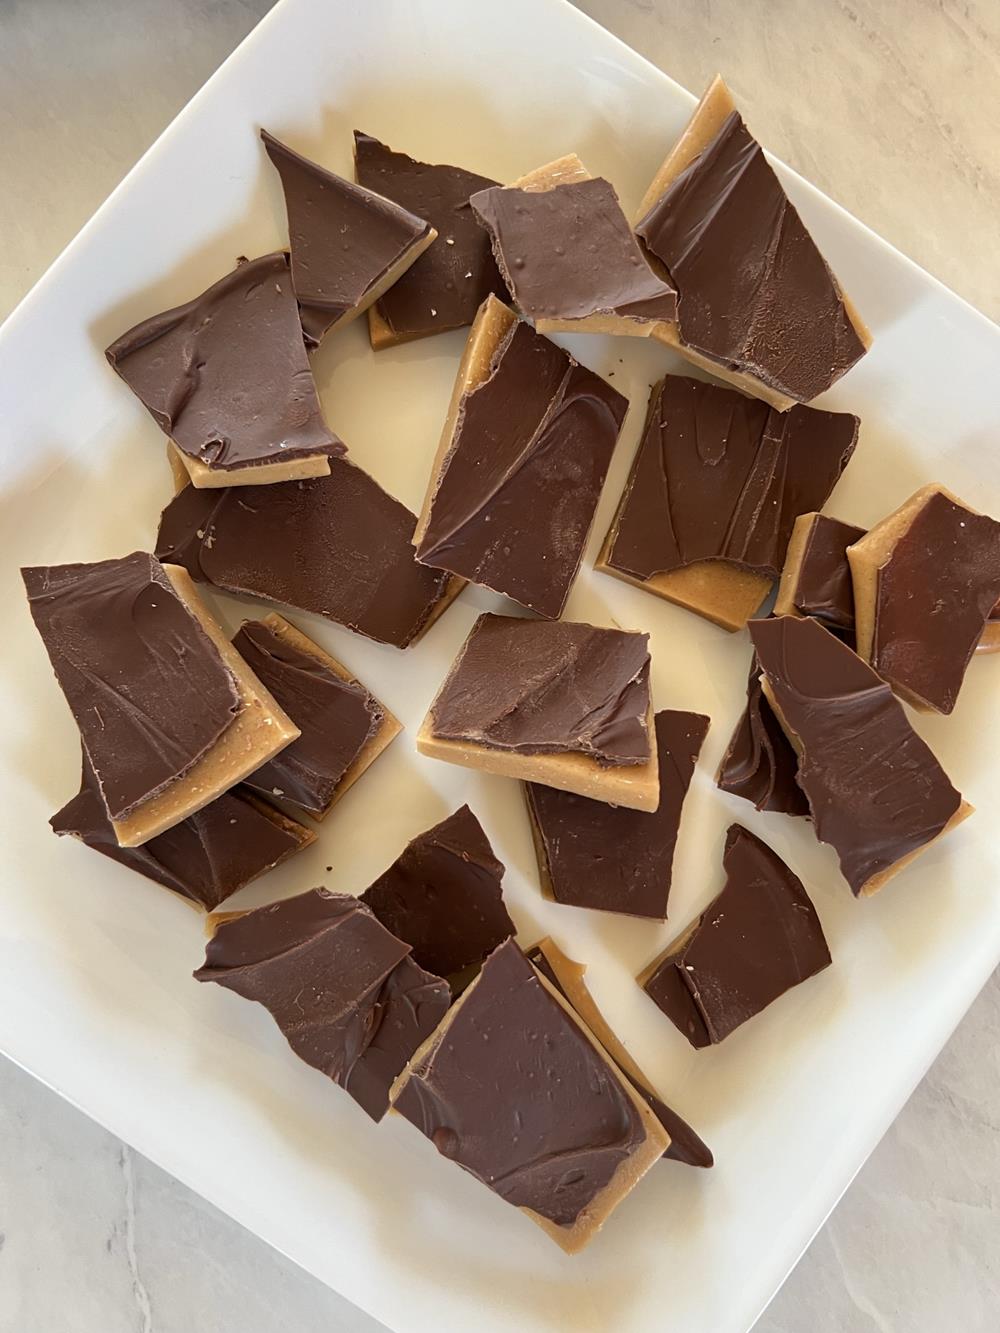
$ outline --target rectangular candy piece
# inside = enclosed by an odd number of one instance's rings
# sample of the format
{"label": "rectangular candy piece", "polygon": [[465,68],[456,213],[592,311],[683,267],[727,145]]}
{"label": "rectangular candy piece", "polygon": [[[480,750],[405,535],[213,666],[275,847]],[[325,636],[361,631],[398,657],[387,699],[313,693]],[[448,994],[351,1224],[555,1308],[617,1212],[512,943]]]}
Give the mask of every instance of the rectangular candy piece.
{"label": "rectangular candy piece", "polygon": [[576,155],[569,155],[540,168],[507,187],[494,187],[474,194],[469,201],[473,212],[490,235],[495,259],[516,307],[539,332],[587,332],[648,336],[663,322],[675,320],[678,300],[674,287],[651,270],[631,229],[612,185],[604,178],[592,178]]}
{"label": "rectangular candy piece", "polygon": [[853,645],[855,618],[853,589],[847,548],[865,536],[865,529],[815,512],[801,514],[796,520],[788,546],[774,609],[776,615],[812,616],[832,630],[841,634]]}
{"label": "rectangular candy piece", "polygon": [[450,978],[473,966],[478,966],[497,946],[516,932],[503,900],[501,883],[505,867],[495,856],[481,825],[466,804],[447,818],[410,841],[399,857],[359,898],[385,927],[410,947],[415,963],[440,976]]}
{"label": "rectangular candy piece", "polygon": [[740,629],[761,605],[781,571],[796,518],[805,510],[817,510],[825,503],[855,451],[859,424],[856,416],[797,406],[783,415],[728,388],[684,377],[667,376],[652,391],[645,428],[618,509],[597,562],[597,568],[705,617],[731,631]]}
{"label": "rectangular candy piece", "polygon": [[123,846],[137,846],[199,811],[285,747],[299,732],[234,651],[201,601],[184,570],[162,564],[147,553],[137,552],[120,559],[22,570],[31,613],[77,726],[117,840]]}
{"label": "rectangular candy piece", "polygon": [[524,785],[543,893],[564,904],[662,920],[666,919],[674,853],[684,801],[709,724],[707,716],[664,709],[654,717],[659,776],[660,801],[655,812],[650,813],[623,808],[532,783]]}
{"label": "rectangular candy piece", "polygon": [[722,790],[750,801],[757,810],[778,812],[794,816],[809,816],[809,804],[798,782],[798,757],[763,692],[760,668],[755,656],[748,675],[746,707],[733,733],[717,774],[717,785]]}
{"label": "rectangular candy piece", "polygon": [[107,348],[106,357],[176,446],[195,486],[201,487],[253,485],[328,474],[331,458],[344,454],[345,446],[324,422],[307,355],[287,256],[280,252],[242,263],[196,299],[140,323]]}
{"label": "rectangular candy piece", "polygon": [[933,484],[924,487],[848,549],[856,607],[858,652],[897,693],[918,708],[948,714],[953,711],[969,662],[986,629],[1000,594],[1000,523],[974,510],[942,486]]}
{"label": "rectangular candy piece", "polygon": [[391,1091],[392,1106],[431,1141],[439,1151],[521,1210],[569,1254],[581,1250],[667,1147],[668,1137],[644,1101],[616,1069],[593,1036],[555,989],[541,977],[512,939],[491,954],[479,974],[453,1006],[439,1027],[418,1051]]}
{"label": "rectangular candy piece", "polygon": [[307,345],[316,346],[327,332],[342,326],[367,309],[416,261],[438,235],[430,224],[394,202],[324,169],[288,147],[262,128],[261,139],[281,178],[288,221],[292,283],[299,305],[302,328]]}
{"label": "rectangular candy piece", "polygon": [[316,818],[322,819],[400,732],[402,726],[346,668],[279,615],[272,613],[258,621],[245,621],[233,639],[234,646],[300,730],[299,738],[246,780],[247,787],[300,808]]}
{"label": "rectangular candy piece", "polygon": [[581,561],[613,452],[629,401],[561,348],[536,333],[494,297],[489,297],[476,319],[459,372],[421,516],[414,535],[418,560],[500,592],[541,615],[559,618]]}
{"label": "rectangular candy piece", "polygon": [[316,835],[240,785],[160,835],[133,849],[119,846],[96,784],[93,772],[84,755],[80,792],[49,821],[56,835],[70,835],[101,854],[162,885],[196,905],[211,910],[242,887],[314,842]]}
{"label": "rectangular candy piece", "polygon": [[254,491],[224,490],[207,494],[190,487],[177,494],[161,515],[156,554],[185,567],[194,578],[235,594],[258,597],[322,616],[370,638],[402,648],[415,641],[450,603],[464,585],[448,574],[417,564],[412,547],[415,516],[365,472],[345,460],[332,460],[330,476],[258,488]]}
{"label": "rectangular candy piece", "polygon": [[193,974],[197,980],[217,983],[266,1007],[297,1055],[345,1089],[373,1120],[380,1120],[388,1108],[389,1088],[422,1042],[433,1032],[449,1008],[450,994],[447,983],[421,969],[410,956],[409,947],[391,935],[355,898],[318,889],[244,913],[225,914],[213,920],[214,933],[207,946],[205,964]]}
{"label": "rectangular candy piece", "polygon": [[706,92],[685,132],[656,175],[640,207],[636,230],[651,254],[664,266],[678,292],[676,324],[658,328],[654,335],[678,349],[689,360],[784,412],[796,402],[807,403],[832,385],[865,354],[871,342],[870,333],[845,295],[755,140],[747,130],[722,79],[717,77]]}
{"label": "rectangular candy piece", "polygon": [[669,1143],[662,1157],[702,1168],[714,1166],[714,1155],[689,1124],[661,1099],[646,1076],[608,1024],[591,996],[585,981],[586,966],[567,957],[547,936],[526,954],[527,958],[571,1006],[635,1090],[646,1103],[669,1137]]}
{"label": "rectangular candy piece", "polygon": [[498,182],[454,166],[425,163],[393,150],[369,135],[354,131],[356,181],[424,219],[436,230],[437,238],[414,264],[369,310],[370,343],[376,349],[471,325],[479,308],[488,295],[504,296],[506,290],[493,258],[488,237],[478,225],[469,206],[469,196]]}
{"label": "rectangular candy piece", "polygon": [[491,773],[537,783],[635,809],[656,810],[659,800],[659,775],[650,701],[648,635],[567,622],[519,619],[487,613],[478,619],[429,710],[417,736],[417,749],[425,755]]}
{"label": "rectangular candy piece", "polygon": [[807,798],[817,837],[835,848],[843,874],[855,895],[872,895],[933,842],[973,812],[953,786],[928,746],[913,730],[902,707],[888,686],[865,662],[815,620],[779,617],[751,622],[750,631],[763,675],[763,691],[799,757],[798,781]]}
{"label": "rectangular candy piece", "polygon": [[639,977],[640,984],[696,1050],[721,1041],[785,993],[830,965],[831,958],[818,915],[800,880],[767,845],[737,823],[728,828],[723,860],[726,886],[686,932]]}

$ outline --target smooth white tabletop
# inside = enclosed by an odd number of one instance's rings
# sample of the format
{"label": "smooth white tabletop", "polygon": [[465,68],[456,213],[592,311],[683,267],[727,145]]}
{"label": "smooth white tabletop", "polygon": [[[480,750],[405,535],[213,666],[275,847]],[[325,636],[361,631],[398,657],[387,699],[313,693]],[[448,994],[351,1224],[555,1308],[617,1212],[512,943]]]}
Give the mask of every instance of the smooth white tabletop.
{"label": "smooth white tabletop", "polygon": [[[696,92],[717,69],[725,73],[757,134],[780,156],[986,313],[1000,317],[1000,271],[994,256],[1000,185],[1000,9],[994,0],[859,0],[795,5],[764,0],[583,0],[581,7]],[[0,1333],[278,1333],[367,1333],[379,1327],[11,1066],[0,1060]],[[1000,984],[994,979],[758,1327],[761,1333],[995,1333],[1000,1295]],[[266,0],[3,0],[0,4],[0,231],[0,316],[22,296],[161,129],[266,9]]]}

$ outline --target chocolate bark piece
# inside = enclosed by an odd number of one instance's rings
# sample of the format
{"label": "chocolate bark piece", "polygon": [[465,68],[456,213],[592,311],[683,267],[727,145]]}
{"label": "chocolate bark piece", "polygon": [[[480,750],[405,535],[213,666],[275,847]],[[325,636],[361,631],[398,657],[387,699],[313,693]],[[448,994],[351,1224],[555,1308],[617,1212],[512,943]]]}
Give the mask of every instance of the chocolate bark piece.
{"label": "chocolate bark piece", "polygon": [[819,620],[828,628],[843,634],[853,647],[855,621],[853,586],[847,548],[865,536],[865,529],[815,512],[800,514],[792,530],[774,608],[774,614],[811,616]]}
{"label": "chocolate bark piece", "polygon": [[378,641],[403,648],[415,641],[450,603],[463,585],[446,573],[418,565],[411,545],[415,519],[408,509],[384,491],[372,477],[346,460],[332,460],[330,476],[263,487],[253,491],[227,490],[204,494],[190,487],[179,493],[162,513],[157,540],[157,555],[184,566],[195,579],[233,593],[271,600],[299,610],[312,612]]}
{"label": "chocolate bark piece", "polygon": [[118,842],[127,848],[141,844],[203,808],[287,745],[299,733],[231,647],[201,601],[184,570],[161,564],[147,553],[137,552],[117,560],[22,569],[31,613],[78,728]]}
{"label": "chocolate bark piece", "polygon": [[409,947],[390,934],[357,899],[317,889],[244,913],[224,914],[212,922],[215,931],[207,946],[205,964],[193,974],[198,981],[215,981],[245,998],[264,1005],[296,1054],[346,1090],[374,1121],[380,1120],[388,1108],[388,1090],[411,1056],[437,1026],[449,1007],[450,995],[446,982],[422,970],[411,958]]}
{"label": "chocolate bark piece", "polygon": [[543,892],[564,904],[662,920],[666,920],[675,848],[684,801],[709,724],[707,716],[665,709],[654,717],[660,797],[655,813],[626,809],[529,782],[524,787]]}
{"label": "chocolate bark piece", "polygon": [[835,848],[843,874],[855,895],[872,895],[933,842],[972,813],[924,741],[913,731],[905,712],[888,685],[865,662],[815,620],[781,617],[751,622],[750,631],[763,675],[763,692],[799,755],[798,781],[807,798],[817,837]]}
{"label": "chocolate bark piece", "polygon": [[748,677],[746,706],[734,731],[720,766],[716,780],[720,789],[750,801],[757,810],[778,812],[794,816],[809,816],[809,804],[797,780],[798,757],[763,692],[760,667],[754,656]]}
{"label": "chocolate bark piece", "polygon": [[974,510],[942,486],[933,483],[922,488],[848,550],[856,604],[858,652],[893,689],[918,708],[949,714],[953,711],[968,664],[987,626],[1000,593],[1000,523]]}
{"label": "chocolate bark piece", "polygon": [[567,1002],[653,1113],[670,1139],[662,1157],[705,1168],[715,1165],[712,1152],[686,1121],[662,1101],[649,1080],[613,1031],[594,1001],[585,982],[586,966],[569,958],[548,936],[526,952],[526,957]]}
{"label": "chocolate bark piece", "polygon": [[678,291],[676,324],[657,331],[656,336],[676,347],[689,360],[784,411],[796,402],[809,402],[837,381],[869,349],[871,336],[821,254],[755,139],[750,135],[723,81],[717,77],[707,91],[682,137],[660,168],[640,207],[636,231]]}
{"label": "chocolate bark piece", "polygon": [[392,1106],[429,1139],[439,1151],[528,1215],[568,1253],[579,1252],[667,1147],[667,1136],[644,1101],[614,1066],[593,1036],[555,989],[541,977],[512,939],[498,947],[428,1041],[418,1051],[391,1091]]}
{"label": "chocolate bark piece", "polygon": [[105,352],[108,360],[177,447],[195,485],[201,487],[260,484],[328,474],[330,459],[344,454],[345,446],[324,422],[305,347],[286,254],[280,252],[242,263],[194,300],[141,322],[113,343]]}
{"label": "chocolate bark piece", "polygon": [[507,187],[496,187],[474,194],[469,201],[473,212],[490,235],[495,259],[518,310],[541,332],[589,332],[648,336],[660,322],[676,318],[677,298],[675,289],[652,271],[631,230],[612,185],[604,178],[592,178],[575,154],[545,165]]}
{"label": "chocolate bark piece", "polygon": [[417,749],[426,755],[492,773],[538,783],[636,809],[656,810],[659,799],[659,776],[650,701],[648,635],[569,622],[527,620],[486,613],[478,619],[429,710],[417,736]]}
{"label": "chocolate bark piece", "polygon": [[554,343],[536,333],[491,296],[477,316],[461,366],[424,505],[414,536],[418,560],[488,587],[547,617],[559,618],[580,564],[613,452],[629,401]]}
{"label": "chocolate bark piece", "polygon": [[425,163],[393,150],[371,136],[355,130],[355,172],[358,182],[427,220],[437,233],[437,238],[412,267],[369,310],[370,340],[376,349],[471,325],[480,306],[490,293],[502,298],[505,293],[504,283],[495,264],[488,239],[471,212],[468,199],[474,193],[498,182],[456,166]]}
{"label": "chocolate bark piece", "polygon": [[410,841],[399,857],[359,898],[388,930],[411,947],[414,960],[429,971],[449,978],[472,966],[478,966],[498,945],[515,933],[515,927],[504,905],[501,883],[505,867],[496,857],[479,821],[465,804],[458,811]]}
{"label": "chocolate bark piece", "polygon": [[307,345],[316,346],[327,331],[342,326],[370,307],[415,261],[435,239],[437,233],[426,221],[390,200],[329,171],[296,152],[262,129],[260,135],[269,157],[280,174],[288,219],[292,284],[299,304],[302,329]]}
{"label": "chocolate bark piece", "polygon": [[760,606],[781,571],[796,517],[805,510],[818,510],[828,498],[856,448],[859,421],[855,416],[799,406],[783,414],[728,388],[681,376],[666,376],[652,391],[644,431],[620,502],[596,567],[734,631],[741,628]]}
{"label": "chocolate bark piece", "polygon": [[830,965],[831,958],[819,918],[800,880],[771,848],[737,823],[727,830],[723,863],[726,875],[726,886],[688,930],[638,978],[646,991],[696,1050],[721,1041],[785,993]]}
{"label": "chocolate bark piece", "polygon": [[55,834],[72,836],[92,849],[167,888],[199,907],[211,910],[242,887],[312,843],[316,835],[240,785],[165,832],[134,849],[119,846],[85,753],[79,793],[49,820]]}
{"label": "chocolate bark piece", "polygon": [[402,729],[400,724],[345,667],[279,615],[273,613],[260,620],[243,622],[232,643],[300,730],[299,738],[245,781],[247,786],[270,797],[276,797],[322,820]]}

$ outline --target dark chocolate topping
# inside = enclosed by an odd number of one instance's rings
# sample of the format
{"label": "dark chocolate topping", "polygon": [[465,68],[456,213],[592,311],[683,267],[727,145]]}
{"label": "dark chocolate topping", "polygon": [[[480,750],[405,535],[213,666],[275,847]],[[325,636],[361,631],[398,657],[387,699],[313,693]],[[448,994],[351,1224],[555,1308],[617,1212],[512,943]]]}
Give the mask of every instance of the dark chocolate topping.
{"label": "dark chocolate topping", "polygon": [[830,628],[847,631],[854,630],[854,602],[852,577],[845,549],[865,536],[865,529],[817,513],[811,524],[792,598],[796,609],[803,615],[814,616]]}
{"label": "dark chocolate topping", "polygon": [[559,617],[580,562],[628,401],[597,375],[576,363],[565,351],[520,322],[514,325],[495,353],[488,378],[461,401],[453,443],[444,463],[417,555],[420,560],[480,583],[545,616]]}
{"label": "dark chocolate topping", "polygon": [[412,840],[393,864],[359,898],[385,927],[411,947],[416,963],[439,976],[450,977],[481,961],[516,930],[503,903],[501,882],[505,867],[497,860],[482,827],[466,804],[452,815]]}
{"label": "dark chocolate topping", "polygon": [[413,1054],[439,1023],[451,999],[446,982],[420,969],[409,956],[409,948],[386,931],[356,899],[318,889],[252,911],[220,925],[207,947],[205,965],[193,973],[199,981],[214,981],[267,1007],[296,1054],[344,1088],[375,1121],[381,1118],[388,1106],[388,1088]]}
{"label": "dark chocolate topping", "polygon": [[74,836],[91,848],[210,910],[251,881],[311,842],[312,835],[239,785],[196,813],[137,848],[120,848],[94,781],[92,770],[84,757],[80,792],[49,820],[55,834]]}
{"label": "dark chocolate topping", "polygon": [[1000,524],[988,516],[972,512],[938,491],[927,499],[894,547],[878,574],[871,666],[888,681],[947,715],[953,710],[968,665],[1000,593]]}
{"label": "dark chocolate topping", "polygon": [[471,324],[482,302],[491,293],[503,298],[506,290],[493,258],[488,237],[478,225],[469,206],[470,194],[498,183],[458,167],[423,163],[393,150],[367,134],[355,131],[355,162],[357,181],[423,218],[438,231],[437,238],[377,303],[376,309],[399,340],[426,336]]}
{"label": "dark chocolate topping", "polygon": [[684,801],[710,720],[699,714],[667,710],[655,714],[660,790],[660,804],[654,814],[631,810],[532,783],[525,784],[526,796],[554,899],[562,903],[665,920],[671,883],[673,855]]}
{"label": "dark chocolate topping", "polygon": [[642,580],[701,561],[723,559],[775,579],[780,573],[795,520],[800,513],[821,509],[851,457],[857,440],[857,417],[798,406],[783,414],[734,390],[685,377],[667,376],[652,392],[645,430],[629,476],[607,564]]}
{"label": "dark chocolate topping", "polygon": [[326,812],[341,780],[385,716],[377,702],[360,684],[344,679],[313,656],[283,639],[264,622],[245,621],[233,640],[233,645],[301,732],[301,736],[246,780],[246,786],[289,802],[315,815]]}
{"label": "dark chocolate topping", "polygon": [[726,887],[699,918],[693,932],[683,937],[679,948],[665,957],[643,988],[696,1049],[717,1043],[794,986],[823,970],[832,962],[820,921],[799,879],[769,847],[744,828],[733,823],[727,833],[723,862],[726,875]]}
{"label": "dark chocolate topping", "polygon": [[495,187],[476,194],[470,200],[472,210],[490,234],[498,264],[516,305],[528,319],[582,319],[596,315],[616,315],[630,319],[673,321],[678,303],[675,290],[652,271],[630,228],[613,187],[607,180],[597,178],[570,182],[542,191]]}
{"label": "dark chocolate topping", "polygon": [[913,731],[903,708],[876,673],[816,620],[785,617],[750,622],[750,632],[762,668],[784,722],[801,745],[798,780],[807,798],[819,840],[831,844],[839,857],[841,870],[856,895],[870,879],[938,836],[959,808],[961,799],[925,742]]}
{"label": "dark chocolate topping", "polygon": [[798,758],[762,691],[760,668],[754,657],[748,678],[746,707],[733,733],[719,771],[717,783],[720,789],[750,801],[756,809],[779,812],[794,816],[809,816],[809,804],[797,781]]}
{"label": "dark chocolate topping", "polygon": [[426,222],[395,203],[325,169],[291,149],[262,129],[261,137],[269,157],[281,176],[288,219],[292,284],[300,306],[302,327],[307,343],[316,346],[330,325],[358,306],[375,285],[430,229]]}
{"label": "dark chocolate topping", "polygon": [[137,551],[127,557],[93,563],[22,569],[31,613],[77,725],[110,817],[120,820],[183,775],[215,744],[241,710],[234,678],[200,624],[176,592],[156,558]]}
{"label": "dark chocolate topping", "polygon": [[648,736],[649,674],[648,635],[559,621],[534,621],[486,613],[478,619],[432,706],[433,735],[521,753],[574,753],[587,755],[605,766],[647,763],[651,751]]}
{"label": "dark chocolate topping", "polygon": [[415,1065],[393,1107],[427,1136],[442,1155],[452,1159],[515,1206],[528,1208],[556,1224],[569,1227],[645,1141],[645,1125],[615,1072],[573,1019],[551,995],[514,941],[509,939],[490,956],[433,1050]]}
{"label": "dark chocolate topping", "polygon": [[213,468],[226,470],[316,455],[342,456],[346,448],[324,422],[306,352],[286,254],[276,253],[243,263],[195,299],[138,324],[106,349],[109,362],[141,400],[161,428],[185,454]]}
{"label": "dark chocolate topping", "polygon": [[635,228],[652,253],[664,264],[678,292],[677,321],[681,342],[730,370],[747,374],[798,401],[808,402],[829,387],[863,355],[866,349],[848,314],[838,284],[764,156],[738,114],[733,111],[710,144],[681,173]]}
{"label": "dark chocolate topping", "polygon": [[331,460],[331,476],[262,486],[207,490],[188,487],[173,498],[161,517],[156,549],[161,558],[183,565],[194,578],[234,593],[260,597],[317,614],[381,642],[405,648],[425,626],[450,583],[450,575],[417,564],[411,543],[416,518],[407,508],[387,493],[366,473],[345,460]]}

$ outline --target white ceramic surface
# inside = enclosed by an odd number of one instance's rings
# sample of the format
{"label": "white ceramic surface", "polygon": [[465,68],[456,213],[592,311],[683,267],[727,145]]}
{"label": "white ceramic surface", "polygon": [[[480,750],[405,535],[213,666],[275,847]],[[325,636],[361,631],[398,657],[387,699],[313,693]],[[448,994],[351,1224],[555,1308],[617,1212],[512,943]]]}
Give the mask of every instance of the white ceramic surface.
{"label": "white ceramic surface", "polygon": [[[530,21],[561,60],[489,89],[486,77],[529,10],[525,0],[469,24],[465,7],[440,4],[327,8],[286,0],[145,160],[1,334],[3,599],[14,607],[12,636],[0,668],[0,700],[14,722],[2,762],[29,774],[4,804],[11,858],[0,935],[0,1047],[125,1138],[389,1324],[410,1329],[475,1321],[484,1329],[650,1327],[665,1307],[689,1333],[745,1328],[879,1136],[1000,955],[1000,915],[987,881],[995,874],[989,763],[997,738],[987,711],[990,664],[976,663],[956,716],[922,726],[980,814],[874,904],[856,905],[806,831],[717,796],[708,778],[739,707],[747,645],[593,574],[575,592],[570,614],[652,630],[659,703],[708,710],[715,723],[679,850],[671,928],[593,919],[540,901],[517,796],[502,785],[417,761],[408,738],[351,795],[315,850],[246,897],[254,901],[316,881],[361,889],[407,836],[468,795],[508,862],[515,915],[527,938],[545,928],[592,964],[596,991],[643,1061],[710,1140],[721,1165],[710,1177],[664,1167],[631,1201],[582,1262],[551,1254],[521,1219],[442,1162],[402,1124],[373,1128],[315,1074],[294,1064],[264,1015],[186,979],[202,947],[197,922],[183,905],[47,835],[43,822],[75,782],[74,739],[10,576],[13,561],[94,558],[148,542],[167,483],[158,434],[103,367],[99,348],[132,319],[197,290],[240,254],[279,243],[280,202],[252,137],[261,121],[343,168],[353,122],[423,155],[465,161],[505,179],[573,145],[633,203],[690,104],[686,94],[567,8],[533,4]],[[998,470],[988,445],[998,423],[986,380],[1000,350],[998,331],[796,180],[789,188],[880,339],[875,352],[829,398],[863,415],[862,446],[832,508],[866,522],[932,475],[987,507],[998,504]],[[695,1056],[631,983],[630,975],[717,890],[720,831],[735,816],[764,834],[806,878],[827,927],[837,966],[713,1051]],[[416,505],[462,338],[455,336],[372,357],[358,329],[325,347],[317,363],[330,419],[360,460],[411,505]],[[494,599],[468,592],[419,649],[403,657],[324,627],[320,634],[412,724],[475,613]],[[605,524],[624,475],[648,381],[669,363],[656,349],[577,338],[576,353],[629,388],[636,404],[597,525]],[[296,79],[278,87],[272,71],[295,67]],[[45,339],[45,376],[32,364]]]}

